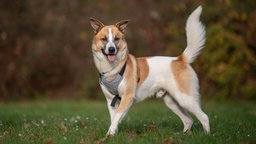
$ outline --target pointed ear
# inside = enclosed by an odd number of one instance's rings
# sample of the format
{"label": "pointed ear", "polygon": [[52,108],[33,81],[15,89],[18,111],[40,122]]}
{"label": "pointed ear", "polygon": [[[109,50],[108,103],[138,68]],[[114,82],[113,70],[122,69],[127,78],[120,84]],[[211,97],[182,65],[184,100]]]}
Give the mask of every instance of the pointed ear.
{"label": "pointed ear", "polygon": [[124,30],[128,24],[128,22],[131,20],[122,20],[118,22],[114,25],[122,32],[124,32]]}
{"label": "pointed ear", "polygon": [[90,17],[90,23],[93,29],[94,29],[94,33],[97,34],[104,26],[104,24],[98,20],[92,17]]}

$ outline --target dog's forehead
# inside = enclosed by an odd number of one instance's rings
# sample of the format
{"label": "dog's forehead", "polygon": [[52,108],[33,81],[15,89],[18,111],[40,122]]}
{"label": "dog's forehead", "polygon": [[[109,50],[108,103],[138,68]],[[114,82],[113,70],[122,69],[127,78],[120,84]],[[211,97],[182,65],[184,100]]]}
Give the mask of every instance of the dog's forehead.
{"label": "dog's forehead", "polygon": [[110,26],[105,26],[101,29],[97,35],[100,36],[109,35],[110,31],[112,34],[113,35],[122,35],[122,33],[117,27],[113,25],[108,25]]}

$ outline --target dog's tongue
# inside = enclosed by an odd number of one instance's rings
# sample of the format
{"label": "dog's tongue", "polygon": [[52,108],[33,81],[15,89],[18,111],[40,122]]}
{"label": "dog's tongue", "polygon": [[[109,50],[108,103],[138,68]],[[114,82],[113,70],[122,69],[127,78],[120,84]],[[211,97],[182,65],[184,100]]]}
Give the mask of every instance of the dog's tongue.
{"label": "dog's tongue", "polygon": [[107,57],[109,61],[112,61],[110,62],[114,61],[116,56],[114,55],[108,55]]}

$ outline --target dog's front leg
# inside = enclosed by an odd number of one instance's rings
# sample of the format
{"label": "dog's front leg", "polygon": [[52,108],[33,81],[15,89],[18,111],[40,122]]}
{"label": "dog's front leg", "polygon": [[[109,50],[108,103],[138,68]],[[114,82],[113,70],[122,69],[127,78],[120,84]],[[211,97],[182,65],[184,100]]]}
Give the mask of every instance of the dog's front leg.
{"label": "dog's front leg", "polygon": [[111,103],[114,97],[114,95],[110,94],[110,92],[103,86],[105,85],[100,84],[102,90],[104,94],[106,99],[109,112],[111,122],[112,124],[113,118],[114,117],[117,107],[116,106],[114,107],[111,106]]}
{"label": "dog's front leg", "polygon": [[108,99],[107,97],[107,104],[109,112],[111,122],[110,120],[110,123],[112,123],[114,117],[116,112],[117,108],[118,105],[117,105],[114,107],[111,106],[111,104],[113,97],[112,99]]}
{"label": "dog's front leg", "polygon": [[130,108],[133,102],[133,98],[134,94],[132,92],[131,94],[127,94],[123,96],[122,97],[121,103],[120,104],[116,111],[114,116],[111,121],[111,124],[107,133],[107,135],[113,135],[117,132],[118,126],[118,125],[126,114]]}

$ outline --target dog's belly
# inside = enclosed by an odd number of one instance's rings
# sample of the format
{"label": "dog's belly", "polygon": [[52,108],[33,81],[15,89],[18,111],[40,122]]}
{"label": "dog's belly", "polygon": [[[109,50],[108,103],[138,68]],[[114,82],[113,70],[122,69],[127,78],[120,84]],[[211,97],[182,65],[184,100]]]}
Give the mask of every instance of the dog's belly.
{"label": "dog's belly", "polygon": [[[147,62],[149,66],[149,73],[147,77],[143,83],[136,89],[135,102],[139,102],[149,97],[154,96],[158,97],[162,97],[167,93],[172,93],[172,89],[169,88],[175,88],[176,86],[173,76],[172,71],[170,66],[172,61],[176,59],[175,57],[163,57],[157,56],[159,57],[153,57],[147,58]],[[168,88],[168,92],[167,90]]]}

